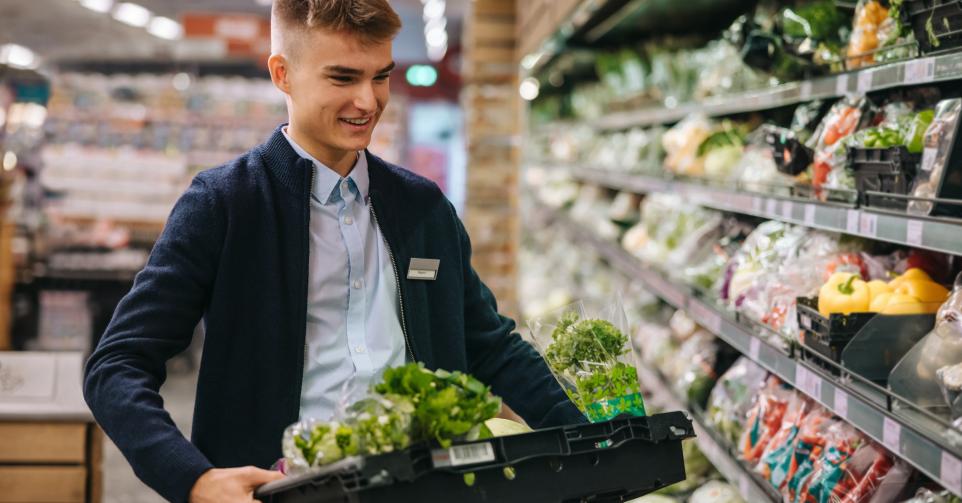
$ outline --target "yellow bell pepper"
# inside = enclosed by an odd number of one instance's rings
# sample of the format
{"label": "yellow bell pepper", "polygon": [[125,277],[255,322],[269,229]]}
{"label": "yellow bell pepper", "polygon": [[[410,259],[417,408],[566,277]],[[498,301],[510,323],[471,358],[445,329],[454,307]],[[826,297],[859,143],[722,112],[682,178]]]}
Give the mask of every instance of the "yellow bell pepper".
{"label": "yellow bell pepper", "polygon": [[872,297],[870,303],[869,312],[873,312],[878,313],[884,310],[888,304],[890,298],[895,294],[892,292],[884,292]]}
{"label": "yellow bell pepper", "polygon": [[879,311],[881,314],[888,315],[931,314],[931,304],[921,302],[913,296],[901,293],[895,293],[888,296],[888,301],[884,308]]}
{"label": "yellow bell pepper", "polygon": [[878,296],[884,293],[892,293],[893,289],[885,281],[879,280],[872,280],[867,283],[870,293],[870,297],[873,301]]}
{"label": "yellow bell pepper", "polygon": [[898,288],[904,282],[910,280],[919,280],[931,282],[934,280],[923,270],[918,268],[910,268],[901,275],[889,282],[889,286],[894,290]]}
{"label": "yellow bell pepper", "polygon": [[924,303],[943,303],[949,297],[949,291],[941,285],[932,281],[918,280],[910,280],[903,281],[895,291],[898,294],[909,295]]}
{"label": "yellow bell pepper", "polygon": [[868,285],[857,274],[840,272],[833,274],[821,288],[819,293],[818,308],[820,313],[826,317],[834,313],[849,314],[855,312],[868,312],[870,305],[870,293]]}

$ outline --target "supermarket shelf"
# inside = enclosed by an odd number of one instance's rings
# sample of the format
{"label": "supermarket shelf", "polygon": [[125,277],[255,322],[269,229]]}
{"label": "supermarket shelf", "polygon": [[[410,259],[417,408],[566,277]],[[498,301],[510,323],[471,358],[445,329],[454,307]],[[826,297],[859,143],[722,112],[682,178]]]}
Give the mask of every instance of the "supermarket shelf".
{"label": "supermarket shelf", "polygon": [[702,298],[689,287],[673,282],[658,271],[646,265],[616,244],[600,238],[588,227],[577,223],[560,210],[553,210],[556,221],[572,235],[595,250],[615,268],[629,277],[641,281],[653,293],[679,309],[684,309],[701,325],[751,359],[803,393],[811,397],[907,462],[957,495],[962,496],[962,436],[940,423],[933,423],[916,413],[901,410],[894,405],[892,395],[882,395],[850,381],[851,375],[840,378],[833,377],[803,358],[803,353],[796,348],[784,349],[764,336],[773,334],[745,326],[711,301]]}
{"label": "supermarket shelf", "polygon": [[910,216],[863,207],[823,202],[795,197],[787,197],[745,192],[710,185],[580,167],[567,167],[567,171],[576,179],[614,189],[641,193],[672,192],[705,207],[798,224],[810,227],[958,255],[962,255],[962,221],[957,220]]}
{"label": "supermarket shelf", "polygon": [[694,440],[706,457],[724,478],[737,488],[743,500],[750,502],[780,502],[781,498],[769,485],[752,474],[750,470],[738,460],[729,447],[718,440],[712,428],[707,426],[703,417],[693,411],[671,391],[669,386],[660,375],[650,369],[638,367],[638,376],[644,391],[652,400],[671,410],[689,410],[697,436]]}
{"label": "supermarket shelf", "polygon": [[676,122],[691,113],[698,112],[708,116],[720,116],[771,109],[800,103],[815,99],[840,97],[852,93],[867,93],[896,87],[962,79],[962,51],[912,59],[849,72],[725,96],[713,97],[702,101],[684,104],[674,107],[654,107],[611,113],[593,122],[595,128],[603,130],[614,130]]}

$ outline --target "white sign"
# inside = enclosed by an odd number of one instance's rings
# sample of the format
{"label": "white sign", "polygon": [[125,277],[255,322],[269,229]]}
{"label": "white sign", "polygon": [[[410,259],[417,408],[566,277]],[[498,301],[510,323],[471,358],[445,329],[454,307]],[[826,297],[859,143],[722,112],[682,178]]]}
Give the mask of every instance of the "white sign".
{"label": "white sign", "polygon": [[749,355],[752,360],[758,361],[759,357],[761,341],[756,337],[752,337],[750,341],[749,351]]}
{"label": "white sign", "polygon": [[849,75],[847,74],[837,75],[836,82],[836,86],[835,91],[836,95],[843,96],[848,93],[848,87]]}
{"label": "white sign", "polygon": [[851,210],[847,210],[846,219],[846,229],[847,233],[852,234],[857,234],[859,231],[859,210],[849,209]]}
{"label": "white sign", "polygon": [[906,243],[913,246],[921,246],[923,241],[923,232],[924,226],[922,221],[916,220],[908,220],[906,226]]}
{"label": "white sign", "polygon": [[766,202],[766,212],[769,217],[775,217],[777,209],[777,201],[774,199],[768,199]]}
{"label": "white sign", "polygon": [[870,238],[875,238],[877,233],[877,215],[870,213],[862,213],[860,217],[859,229],[859,233]]}
{"label": "white sign", "polygon": [[790,220],[794,218],[793,216],[794,210],[793,203],[790,201],[783,201],[781,209],[783,219]]}
{"label": "white sign", "polygon": [[948,452],[943,451],[941,456],[940,475],[940,480],[945,487],[956,494],[962,493],[962,462],[957,458]]}
{"label": "white sign", "polygon": [[844,419],[848,419],[848,406],[849,402],[847,393],[839,388],[835,389],[834,403],[834,407],[833,407],[835,414]]}
{"label": "white sign", "polygon": [[801,82],[799,92],[801,102],[802,101],[806,101],[810,99],[812,94],[812,82],[808,80]]}
{"label": "white sign", "polygon": [[804,221],[805,225],[810,227],[815,225],[816,210],[816,206],[812,204],[806,204],[804,208]]}
{"label": "white sign", "polygon": [[858,92],[863,94],[868,92],[872,89],[873,70],[863,70],[858,74],[857,89]]}
{"label": "white sign", "polygon": [[901,425],[894,420],[888,417],[883,417],[883,444],[890,450],[898,456],[900,453],[901,431]]}
{"label": "white sign", "polygon": [[903,78],[903,84],[910,85],[930,82],[935,77],[935,59],[931,57],[927,58],[914,59],[906,62],[903,67],[904,71]]}

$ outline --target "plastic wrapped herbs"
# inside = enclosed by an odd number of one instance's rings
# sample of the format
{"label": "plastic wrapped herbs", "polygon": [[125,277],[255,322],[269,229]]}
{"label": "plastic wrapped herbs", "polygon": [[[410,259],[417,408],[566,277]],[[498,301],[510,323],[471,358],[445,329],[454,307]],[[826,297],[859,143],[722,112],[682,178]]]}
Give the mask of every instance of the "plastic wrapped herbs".
{"label": "plastic wrapped herbs", "polygon": [[607,421],[621,414],[646,415],[628,336],[627,321],[619,299],[603,308],[590,310],[581,301],[529,323],[534,344],[574,404],[593,422]]}

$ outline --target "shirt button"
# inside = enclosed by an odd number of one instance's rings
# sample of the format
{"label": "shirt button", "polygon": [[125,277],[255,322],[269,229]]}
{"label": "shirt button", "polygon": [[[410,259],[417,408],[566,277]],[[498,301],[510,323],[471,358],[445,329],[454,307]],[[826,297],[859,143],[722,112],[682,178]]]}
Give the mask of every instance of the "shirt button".
{"label": "shirt button", "polygon": [[346,216],[344,219],[344,224],[348,225],[352,225],[354,220],[353,219],[351,216]]}
{"label": "shirt button", "polygon": [[360,280],[355,280],[353,283],[354,288],[356,289],[360,289],[362,286],[362,281]]}
{"label": "shirt button", "polygon": [[365,347],[360,345],[355,347],[355,351],[358,353],[364,353],[365,351]]}
{"label": "shirt button", "polygon": [[342,189],[346,191],[349,189],[349,186],[347,181],[342,181],[341,186]]}

